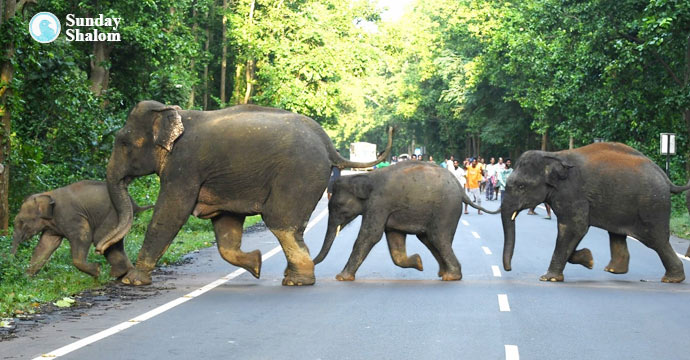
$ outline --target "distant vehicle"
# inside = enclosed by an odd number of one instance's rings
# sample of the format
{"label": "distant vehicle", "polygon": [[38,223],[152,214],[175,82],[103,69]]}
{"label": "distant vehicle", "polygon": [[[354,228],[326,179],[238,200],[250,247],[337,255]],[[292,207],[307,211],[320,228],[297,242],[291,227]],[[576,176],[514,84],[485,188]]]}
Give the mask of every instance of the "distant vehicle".
{"label": "distant vehicle", "polygon": [[[350,160],[358,162],[368,162],[373,161],[377,159],[376,144],[365,142],[356,142],[350,144]],[[355,169],[356,170],[371,170],[374,168],[369,166],[369,168]]]}

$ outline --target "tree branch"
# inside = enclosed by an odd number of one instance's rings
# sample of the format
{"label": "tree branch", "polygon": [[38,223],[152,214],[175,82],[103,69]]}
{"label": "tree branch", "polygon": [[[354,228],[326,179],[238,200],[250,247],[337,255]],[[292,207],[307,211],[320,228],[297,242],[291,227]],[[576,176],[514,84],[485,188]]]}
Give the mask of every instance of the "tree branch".
{"label": "tree branch", "polygon": [[[656,59],[664,68],[668,74],[678,86],[683,87],[685,84],[685,82],[681,81],[676,74],[670,67],[661,57],[655,50],[652,54]],[[622,33],[620,33],[622,37],[628,40],[637,44],[644,44],[644,41],[634,36]]]}

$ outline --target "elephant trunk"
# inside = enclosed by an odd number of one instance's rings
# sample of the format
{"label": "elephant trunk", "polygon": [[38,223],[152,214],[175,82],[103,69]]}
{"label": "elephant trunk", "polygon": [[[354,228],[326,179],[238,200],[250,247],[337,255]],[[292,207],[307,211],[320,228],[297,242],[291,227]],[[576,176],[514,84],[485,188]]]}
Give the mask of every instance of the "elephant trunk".
{"label": "elephant trunk", "polygon": [[501,214],[504,236],[503,261],[503,266],[506,272],[512,270],[511,263],[514,250],[515,240],[515,223],[514,219],[517,214],[517,211],[513,211],[508,207],[503,204]]}
{"label": "elephant trunk", "polygon": [[14,234],[13,235],[13,240],[12,244],[11,253],[13,255],[15,255],[19,244],[20,244],[25,240],[24,238],[24,234],[19,230],[15,230]]}
{"label": "elephant trunk", "polygon": [[107,248],[124,237],[131,228],[133,221],[133,206],[128,193],[127,188],[129,181],[128,177],[124,176],[119,176],[114,169],[115,167],[114,161],[109,161],[107,172],[107,188],[113,205],[118,216],[118,222],[115,228],[109,232],[106,236],[97,243],[96,248],[97,253],[103,254]]}
{"label": "elephant trunk", "polygon": [[325,236],[324,242],[322,247],[319,253],[314,259],[314,264],[317,264],[323,261],[329,252],[331,247],[341,228],[339,224],[337,226],[329,221],[327,232]]}

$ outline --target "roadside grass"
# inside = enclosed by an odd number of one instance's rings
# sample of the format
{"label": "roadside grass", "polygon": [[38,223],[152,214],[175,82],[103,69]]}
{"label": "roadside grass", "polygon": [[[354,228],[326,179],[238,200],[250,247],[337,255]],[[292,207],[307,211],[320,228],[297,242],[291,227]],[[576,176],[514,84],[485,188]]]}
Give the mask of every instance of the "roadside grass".
{"label": "roadside grass", "polygon": [[[110,267],[104,257],[96,254],[92,246],[88,257],[88,261],[100,264],[102,273],[97,279],[81,272],[73,264],[68,241],[64,241],[41,270],[33,277],[29,277],[25,274],[32,253],[38,241],[38,235],[19,246],[16,256],[10,255],[12,236],[0,236],[0,318],[35,313],[42,304],[53,302],[89,289],[101,287],[113,280],[109,277]],[[159,265],[166,265],[178,263],[184,255],[196,250],[214,245],[215,235],[210,221],[191,217],[159,261]],[[151,218],[152,211],[148,210],[136,217],[131,230],[125,239],[125,249],[131,261],[135,263],[137,255],[144,239],[146,228]],[[262,220],[260,215],[246,217],[244,227],[246,228]]]}
{"label": "roadside grass", "polygon": [[670,225],[671,233],[676,236],[682,238],[686,239],[690,239],[690,216],[688,216],[688,213],[683,213],[681,214],[677,214],[672,216],[670,221]]}

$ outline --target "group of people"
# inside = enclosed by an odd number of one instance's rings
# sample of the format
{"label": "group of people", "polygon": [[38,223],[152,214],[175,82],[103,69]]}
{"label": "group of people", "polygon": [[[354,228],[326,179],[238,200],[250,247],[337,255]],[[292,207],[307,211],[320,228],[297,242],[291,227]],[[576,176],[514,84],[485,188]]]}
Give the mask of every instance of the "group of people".
{"label": "group of people", "polygon": [[[499,199],[499,193],[503,199],[507,178],[513,172],[511,160],[499,157],[497,163],[495,157],[490,157],[488,165],[482,157],[474,158],[467,158],[463,160],[462,164],[451,155],[450,158],[444,160],[440,165],[453,173],[467,192],[473,202],[481,204],[483,192],[487,201],[494,201]],[[465,203],[465,214],[468,214],[468,205]],[[478,209],[478,215],[483,213]]]}

